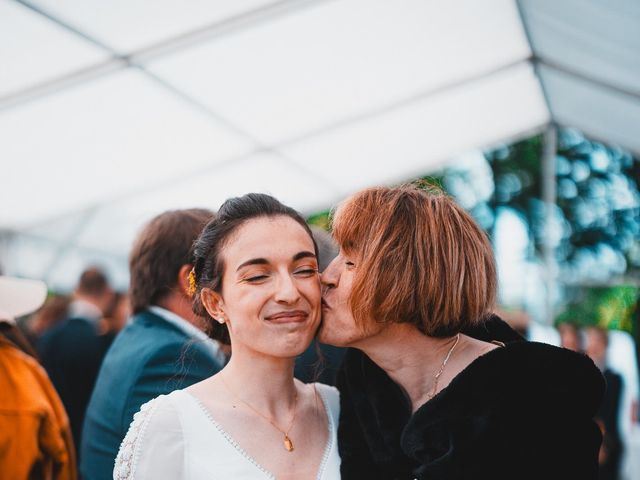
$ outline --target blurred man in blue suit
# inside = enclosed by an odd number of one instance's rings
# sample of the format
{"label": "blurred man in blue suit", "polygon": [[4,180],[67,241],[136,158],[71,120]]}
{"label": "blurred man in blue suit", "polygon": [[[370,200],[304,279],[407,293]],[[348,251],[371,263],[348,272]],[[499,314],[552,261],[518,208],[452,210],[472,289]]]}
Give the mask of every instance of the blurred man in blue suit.
{"label": "blurred man in blue suit", "polygon": [[68,414],[76,451],[81,446],[82,428],[88,403],[103,359],[112,339],[99,333],[99,325],[113,299],[114,293],[104,272],[98,268],[92,267],[82,272],[68,312],[67,318],[44,333],[37,341],[37,349],[40,359],[59,395]]}
{"label": "blurred man in blue suit", "polygon": [[144,403],[159,395],[189,386],[214,374],[222,368],[225,358],[219,344],[207,337],[205,321],[192,313],[188,277],[191,269],[192,243],[213,214],[206,210],[192,209],[166,212],[151,220],[138,236],[130,255],[130,294],[133,316],[130,322],[115,339],[104,360],[87,410],[82,437],[80,470],[83,480],[106,480],[112,478],[115,457],[134,415]]}

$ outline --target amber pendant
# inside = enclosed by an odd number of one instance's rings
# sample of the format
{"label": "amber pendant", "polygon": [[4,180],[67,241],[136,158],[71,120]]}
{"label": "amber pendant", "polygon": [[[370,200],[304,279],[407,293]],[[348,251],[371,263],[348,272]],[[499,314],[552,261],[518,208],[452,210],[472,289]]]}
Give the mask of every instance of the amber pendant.
{"label": "amber pendant", "polygon": [[292,441],[285,433],[284,442],[284,446],[286,450],[290,452],[294,450],[294,446]]}

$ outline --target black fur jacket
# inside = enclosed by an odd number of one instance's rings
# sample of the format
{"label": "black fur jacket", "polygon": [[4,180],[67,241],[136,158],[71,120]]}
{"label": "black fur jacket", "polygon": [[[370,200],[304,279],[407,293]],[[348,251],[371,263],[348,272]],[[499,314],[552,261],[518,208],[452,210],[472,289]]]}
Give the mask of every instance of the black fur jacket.
{"label": "black fur jacket", "polygon": [[500,320],[494,317],[482,331],[470,332],[472,336],[486,340],[499,340],[506,343],[504,347],[495,349],[474,361],[430,401],[424,404],[412,416],[409,402],[398,385],[362,352],[352,349],[348,351],[338,376],[338,385],[341,395],[341,413],[338,433],[342,479],[423,479],[427,480],[488,479],[584,480],[597,479],[601,433],[593,419],[605,391],[603,376],[587,356],[544,344],[523,341]]}

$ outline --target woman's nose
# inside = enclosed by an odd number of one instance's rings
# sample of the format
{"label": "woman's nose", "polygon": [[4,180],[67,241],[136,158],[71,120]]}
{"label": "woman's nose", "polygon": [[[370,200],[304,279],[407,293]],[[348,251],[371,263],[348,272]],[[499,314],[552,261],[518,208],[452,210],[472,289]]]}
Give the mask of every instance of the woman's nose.
{"label": "woman's nose", "polygon": [[327,267],[321,275],[320,278],[323,287],[332,288],[336,287],[339,277],[336,266],[337,264],[335,258]]}

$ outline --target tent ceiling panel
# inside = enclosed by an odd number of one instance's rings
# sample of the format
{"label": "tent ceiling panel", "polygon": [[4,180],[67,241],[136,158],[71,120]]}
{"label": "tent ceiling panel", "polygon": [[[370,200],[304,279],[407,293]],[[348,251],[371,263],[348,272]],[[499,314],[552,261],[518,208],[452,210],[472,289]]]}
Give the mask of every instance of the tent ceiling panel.
{"label": "tent ceiling panel", "polygon": [[[116,252],[128,252],[134,237],[139,228],[152,217],[168,209],[200,207],[217,210],[225,199],[250,192],[262,192],[271,194],[283,202],[304,211],[316,206],[324,204],[327,189],[295,164],[288,163],[273,154],[257,154],[234,162],[228,162],[218,168],[213,168],[208,172],[166,186],[159,190],[108,205],[99,210],[76,240],[76,245],[88,248],[99,248],[106,245],[109,250]],[[114,229],[113,225],[122,226]]]}
{"label": "tent ceiling panel", "polygon": [[191,0],[187,3],[177,0],[155,0],[150,4],[148,0],[111,0],[107,2],[80,0],[31,0],[31,3],[54,15],[84,32],[120,53],[128,53],[168,39],[224,20],[274,2],[274,0],[239,0],[227,1]]}
{"label": "tent ceiling panel", "polygon": [[560,66],[569,70],[610,85],[633,92],[640,96],[640,5],[637,0],[620,0],[604,2],[597,0],[525,0],[521,2],[524,18],[535,55],[544,63]]}
{"label": "tent ceiling panel", "polygon": [[417,0],[388,1],[380,0],[356,0],[347,2],[328,2],[180,52],[151,62],[148,66],[152,71],[265,142],[277,143],[371,109],[476,77],[528,58],[530,52],[515,5],[511,0],[428,2]]}
{"label": "tent ceiling panel", "polygon": [[0,113],[0,156],[3,160],[3,188],[0,194],[0,203],[14,206],[0,212],[0,223],[15,226],[23,225],[110,199],[131,191],[140,191],[151,185],[247,151],[253,147],[247,141],[166,91],[163,87],[134,70],[126,70],[20,107]]}
{"label": "tent ceiling panel", "polygon": [[541,91],[531,66],[527,62],[468,86],[459,87],[376,118],[311,139],[285,149],[285,153],[319,175],[330,176],[345,194],[369,185],[402,181],[434,170],[457,153],[528,134],[549,122],[549,114]]}
{"label": "tent ceiling panel", "polygon": [[619,145],[640,156],[640,99],[608,88],[557,70],[541,65],[538,70],[551,107],[554,120],[562,125],[574,127],[581,130],[587,135],[595,139]]}
{"label": "tent ceiling panel", "polygon": [[0,5],[0,17],[2,24],[0,31],[0,57],[1,61],[0,80],[0,98],[33,85],[105,60],[109,57],[107,53],[40,16],[34,14],[27,8],[14,2],[2,1]]}

